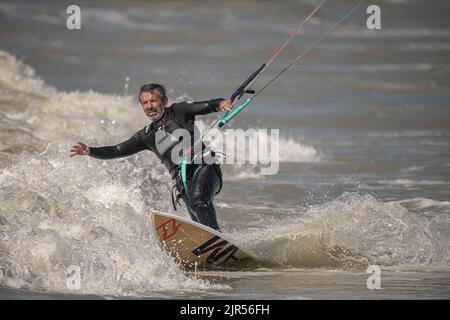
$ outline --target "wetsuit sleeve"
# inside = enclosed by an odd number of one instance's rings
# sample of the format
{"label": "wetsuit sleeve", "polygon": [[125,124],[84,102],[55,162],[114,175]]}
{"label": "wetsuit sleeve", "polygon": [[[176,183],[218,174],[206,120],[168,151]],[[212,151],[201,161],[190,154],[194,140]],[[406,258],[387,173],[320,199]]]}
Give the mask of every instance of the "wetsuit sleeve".
{"label": "wetsuit sleeve", "polygon": [[139,131],[129,139],[119,144],[114,146],[94,147],[90,147],[90,151],[89,155],[95,158],[104,160],[117,158],[129,156],[144,150],[147,148],[143,142],[142,136],[140,131]]}
{"label": "wetsuit sleeve", "polygon": [[213,99],[213,100],[197,102],[190,103],[184,102],[174,105],[174,108],[177,113],[183,113],[188,116],[205,115],[214,112],[219,112],[220,102],[224,100],[223,98]]}

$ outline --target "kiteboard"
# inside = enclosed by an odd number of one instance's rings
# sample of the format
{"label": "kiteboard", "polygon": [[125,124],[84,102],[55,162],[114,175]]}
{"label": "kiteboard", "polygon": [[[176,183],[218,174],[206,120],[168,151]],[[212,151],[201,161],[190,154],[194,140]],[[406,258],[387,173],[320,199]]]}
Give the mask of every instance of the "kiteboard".
{"label": "kiteboard", "polygon": [[181,266],[187,269],[207,270],[216,269],[237,269],[248,268],[255,265],[257,261],[256,257],[238,247],[235,243],[220,232],[206,226],[190,220],[174,215],[152,210],[151,213],[153,224],[153,230],[163,247]]}

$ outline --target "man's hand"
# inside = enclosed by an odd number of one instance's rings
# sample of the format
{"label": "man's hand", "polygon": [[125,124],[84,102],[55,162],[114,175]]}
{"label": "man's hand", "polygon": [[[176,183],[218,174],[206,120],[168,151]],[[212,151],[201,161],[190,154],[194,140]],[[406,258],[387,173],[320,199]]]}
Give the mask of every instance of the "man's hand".
{"label": "man's hand", "polygon": [[90,152],[90,148],[85,144],[81,142],[78,142],[78,143],[74,145],[70,151],[70,157],[72,157],[76,155],[89,155]]}
{"label": "man's hand", "polygon": [[222,112],[227,111],[231,112],[233,108],[233,103],[232,101],[228,99],[229,100],[224,100],[220,102],[219,109]]}

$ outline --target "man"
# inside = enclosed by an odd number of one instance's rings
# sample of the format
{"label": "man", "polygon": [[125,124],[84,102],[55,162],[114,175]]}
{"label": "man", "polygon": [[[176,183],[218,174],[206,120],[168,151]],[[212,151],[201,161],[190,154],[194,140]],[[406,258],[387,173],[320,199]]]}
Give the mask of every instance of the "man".
{"label": "man", "polygon": [[[149,150],[155,153],[168,170],[175,181],[174,189],[179,190],[176,199],[172,198],[175,210],[178,198],[182,198],[193,220],[219,231],[213,200],[215,196],[222,189],[222,177],[219,165],[215,163],[210,164],[193,162],[186,164],[185,177],[182,176],[181,163],[173,161],[172,150],[180,141],[174,142],[172,133],[178,129],[183,129],[190,134],[190,153],[193,149],[194,139],[194,123],[196,115],[203,115],[219,111],[232,111],[232,101],[219,98],[207,101],[189,103],[185,102],[176,103],[167,108],[168,101],[165,88],[161,85],[152,83],[142,86],[139,93],[139,100],[146,115],[151,119],[152,123],[139,131],[129,139],[115,146],[90,147],[81,142],[74,145],[70,151],[70,156],[81,155],[88,155],[100,159],[111,159],[128,156],[144,150]],[[203,142],[202,150],[206,149]]]}

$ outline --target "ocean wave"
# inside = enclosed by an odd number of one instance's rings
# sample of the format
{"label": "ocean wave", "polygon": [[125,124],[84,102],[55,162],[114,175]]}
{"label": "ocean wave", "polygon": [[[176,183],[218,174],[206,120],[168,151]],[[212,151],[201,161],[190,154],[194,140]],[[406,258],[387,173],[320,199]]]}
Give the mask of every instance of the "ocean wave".
{"label": "ocean wave", "polygon": [[442,209],[450,208],[450,201],[445,201],[433,199],[425,198],[415,198],[411,199],[406,199],[395,202],[402,205],[406,205],[413,208],[418,209],[424,210],[429,209]]}
{"label": "ocean wave", "polygon": [[225,286],[216,286],[204,281],[187,277],[178,266],[159,246],[151,231],[151,224],[147,209],[156,207],[169,211],[170,205],[168,198],[170,187],[166,182],[163,169],[148,168],[148,161],[142,156],[120,162],[108,163],[88,158],[68,160],[67,148],[50,147],[44,155],[38,156],[37,152],[22,153],[18,162],[1,172],[0,177],[1,224],[0,235],[2,250],[0,265],[5,276],[0,279],[0,284],[10,287],[74,293],[66,287],[67,271],[70,266],[78,266],[81,271],[81,289],[75,293],[123,296],[149,295],[159,292],[199,291]]}
{"label": "ocean wave", "polygon": [[361,31],[361,28],[352,26],[346,26],[345,28],[341,28],[334,31],[330,36],[334,38],[352,38],[356,39],[361,38],[397,38],[424,38],[422,37],[431,38],[446,38],[450,37],[450,29],[436,28],[398,28],[384,29],[379,32],[374,32],[370,30],[365,30]]}
{"label": "ocean wave", "polygon": [[436,186],[449,185],[450,183],[450,182],[446,181],[434,180],[420,180],[400,179],[397,179],[393,180],[380,180],[375,183],[379,185],[398,186],[412,187],[417,186]]}
{"label": "ocean wave", "polygon": [[365,270],[368,265],[376,264],[386,269],[399,270],[449,270],[448,240],[434,230],[417,214],[409,211],[398,203],[382,203],[370,195],[362,195],[355,193],[345,193],[340,197],[333,201],[320,205],[310,207],[302,211],[301,217],[292,218],[266,227],[256,228],[243,234],[239,233],[233,234],[244,247],[258,255],[261,259],[281,265],[308,268],[318,268],[352,270]]}
{"label": "ocean wave", "polygon": [[[214,135],[213,139],[206,137],[206,141],[217,151],[223,153],[232,159],[238,159],[236,155],[246,155],[246,163],[250,163],[250,153],[257,154],[257,162],[265,164],[274,161],[274,156],[281,162],[303,163],[304,162],[317,162],[321,161],[323,156],[320,151],[313,146],[303,142],[301,139],[295,139],[288,137],[278,136],[279,140],[273,140],[275,138],[270,130],[260,129],[251,129],[246,131],[238,129],[234,131],[227,129],[224,135]],[[272,151],[273,147],[272,142],[278,143],[278,153]],[[239,135],[246,138],[236,141],[236,136]],[[227,154],[227,150],[234,150],[235,154]],[[261,145],[266,146],[268,150],[261,150]],[[226,159],[223,163],[228,163]]]}
{"label": "ocean wave", "polygon": [[62,25],[65,20],[65,13],[64,9],[58,10],[50,10],[47,8],[42,7],[38,4],[37,6],[32,6],[15,2],[16,3],[0,3],[0,12],[6,16],[11,17],[14,19],[25,19],[29,21],[35,21],[41,23],[55,25]]}
{"label": "ocean wave", "polygon": [[[78,141],[84,141],[91,145],[110,144],[124,140],[145,125],[145,120],[131,97],[101,94],[94,92],[58,92],[36,76],[32,69],[5,52],[0,52],[0,157],[1,161],[0,184],[0,272],[0,285],[16,288],[76,293],[122,296],[175,292],[196,292],[217,288],[226,289],[227,286],[212,284],[204,280],[188,277],[161,248],[151,232],[150,207],[170,212],[170,176],[154,155],[141,153],[133,157],[110,161],[101,161],[88,157],[69,158],[70,145]],[[81,290],[71,291],[66,285],[68,267],[77,266],[81,271]],[[188,214],[182,210],[179,214]]]}
{"label": "ocean wave", "polygon": [[311,65],[303,66],[302,69],[320,72],[367,72],[371,73],[405,71],[429,71],[434,69],[434,65],[427,63],[420,63],[398,64],[393,64],[380,63],[376,64],[365,64],[337,65],[329,64]]}
{"label": "ocean wave", "polygon": [[401,169],[401,172],[414,172],[421,171],[427,167],[425,166],[420,166],[415,165],[411,166],[404,168]]}
{"label": "ocean wave", "polygon": [[413,138],[436,137],[442,137],[447,135],[446,133],[441,131],[423,130],[404,130],[400,131],[396,131],[392,132],[387,131],[381,132],[369,132],[368,135],[369,137],[382,138],[392,139],[393,138]]}
{"label": "ocean wave", "polygon": [[311,145],[306,144],[295,140],[291,138],[286,138],[288,139],[282,137],[280,140],[280,162],[317,162],[321,161],[323,156],[321,154],[316,148]]}
{"label": "ocean wave", "polygon": [[41,99],[43,98],[47,98],[56,93],[56,90],[52,87],[47,85],[40,77],[36,76],[34,69],[17,59],[12,55],[4,51],[0,50],[0,69],[1,97],[2,101],[8,100],[12,100],[15,98],[32,98],[37,97]]}
{"label": "ocean wave", "polygon": [[[101,161],[88,157],[69,158],[68,151],[74,142],[83,141],[90,145],[109,145],[123,141],[148,123],[131,96],[110,95],[93,92],[61,92],[48,85],[29,67],[8,53],[0,51],[0,133],[2,137],[0,144],[1,171],[0,176],[0,218],[0,267],[3,275],[0,284],[9,287],[74,293],[66,287],[67,271],[70,266],[80,266],[82,275],[81,289],[76,293],[108,295],[153,295],[158,292],[195,292],[212,289],[228,289],[226,285],[212,284],[205,280],[189,278],[161,248],[152,234],[148,212],[150,208],[171,212],[170,194],[171,184],[170,176],[152,153],[140,153],[134,156],[110,161]],[[280,137],[280,157],[282,162],[299,162],[320,161],[320,154],[315,148],[297,140]],[[226,179],[247,179],[255,176],[256,165],[233,165],[231,170],[225,169]],[[191,99],[187,94],[170,99],[176,101]],[[268,134],[259,133],[258,138],[268,141]],[[188,216],[186,209],[180,209],[179,214]]]}

